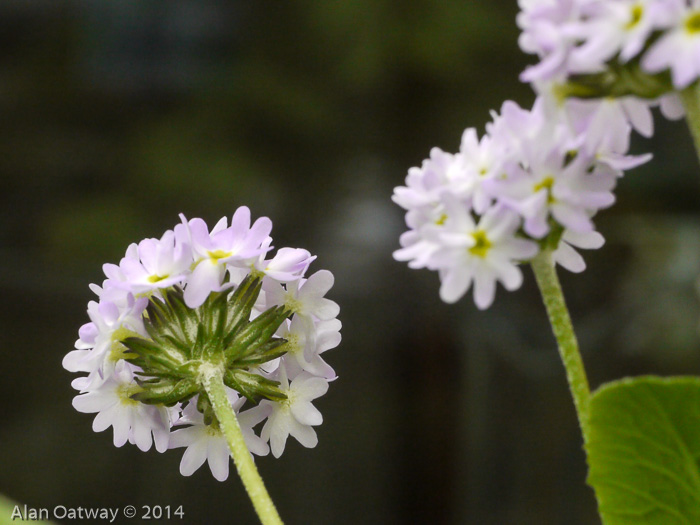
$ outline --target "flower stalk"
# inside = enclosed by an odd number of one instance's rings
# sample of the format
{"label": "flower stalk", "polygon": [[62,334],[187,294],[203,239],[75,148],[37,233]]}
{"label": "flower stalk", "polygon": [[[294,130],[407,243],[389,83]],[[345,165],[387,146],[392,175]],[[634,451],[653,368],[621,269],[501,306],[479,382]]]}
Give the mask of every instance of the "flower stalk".
{"label": "flower stalk", "polygon": [[581,356],[577,340],[556,271],[553,263],[551,250],[545,249],[531,261],[532,268],[545,305],[552,329],[557,342],[560,355],[565,368],[568,382],[585,442],[588,434],[588,428],[590,397],[590,388]]}
{"label": "flower stalk", "polygon": [[263,525],[279,525],[283,523],[258,471],[246,444],[239,424],[227,396],[224,386],[223,377],[220,369],[215,367],[208,367],[202,375],[201,381],[210,401],[221,431],[225,437],[227,442],[238,473],[260,520]]}

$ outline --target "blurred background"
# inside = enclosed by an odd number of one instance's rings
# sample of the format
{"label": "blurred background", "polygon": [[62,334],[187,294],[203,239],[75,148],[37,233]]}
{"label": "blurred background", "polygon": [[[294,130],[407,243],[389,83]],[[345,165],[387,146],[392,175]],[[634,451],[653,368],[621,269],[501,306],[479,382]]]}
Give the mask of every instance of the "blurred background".
{"label": "blurred background", "polygon": [[[282,458],[263,457],[256,461],[284,520],[290,524],[599,524],[593,493],[585,484],[585,460],[572,402],[531,271],[515,294],[499,289],[494,307],[480,313],[469,296],[451,307],[440,302],[436,273],[410,270],[390,257],[404,228],[402,211],[390,201],[392,189],[437,146],[456,152],[464,127],[482,128],[505,98],[529,107],[535,97],[517,75],[533,59],[518,51],[514,0],[400,2],[396,0],[227,2],[211,0],[5,0],[0,2],[0,323],[0,493],[34,507],[72,506],[183,505],[186,523],[257,523],[238,477],[218,484],[205,466],[188,479],[178,473],[182,450],[142,453],[132,446],[114,448],[111,433],[91,431],[92,416],[73,410],[71,376],[60,365],[87,319],[88,283],[102,281],[101,264],[120,261],[128,244],[173,228],[180,212],[212,222],[244,205],[273,220],[275,245],[304,247],[319,256],[311,270],[330,269],[337,278],[330,297],[340,303],[344,342],[325,356],[340,376],[317,405],[325,415],[316,450],[307,450],[291,439]],[[635,138],[633,152],[654,151],[655,160],[620,180],[617,205],[595,219],[608,241],[603,250],[585,254],[589,267],[582,275],[561,275],[593,387],[626,375],[699,373],[700,173],[685,125],[658,120],[654,141]]]}

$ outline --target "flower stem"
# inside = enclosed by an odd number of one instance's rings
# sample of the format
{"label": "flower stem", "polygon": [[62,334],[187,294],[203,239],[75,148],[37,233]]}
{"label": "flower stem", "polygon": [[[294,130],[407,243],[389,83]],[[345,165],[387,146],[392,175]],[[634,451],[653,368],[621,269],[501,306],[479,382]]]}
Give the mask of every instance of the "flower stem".
{"label": "flower stem", "polygon": [[585,370],[570,317],[552,259],[551,250],[544,250],[531,261],[531,263],[547,312],[558,346],[559,352],[565,368],[568,382],[585,442],[588,432],[588,427],[590,396],[590,390]]}
{"label": "flower stem", "polygon": [[257,513],[262,525],[281,525],[282,521],[257,469],[244,440],[240,427],[232,407],[227,397],[221,373],[218,369],[202,375],[202,383],[210,400],[221,429],[226,438],[239,475]]}
{"label": "flower stem", "polygon": [[690,130],[698,157],[700,160],[700,83],[694,83],[679,93],[686,112],[686,121]]}

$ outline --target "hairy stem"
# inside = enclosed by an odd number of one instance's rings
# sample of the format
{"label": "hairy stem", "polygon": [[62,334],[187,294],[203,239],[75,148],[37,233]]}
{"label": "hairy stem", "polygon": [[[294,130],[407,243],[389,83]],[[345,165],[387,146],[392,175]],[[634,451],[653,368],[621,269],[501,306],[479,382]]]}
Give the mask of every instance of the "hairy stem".
{"label": "hairy stem", "polygon": [[686,112],[686,121],[690,130],[698,157],[700,160],[700,83],[694,83],[679,93]]}
{"label": "hairy stem", "polygon": [[543,250],[531,263],[547,312],[558,346],[560,355],[564,365],[570,390],[573,398],[580,426],[585,440],[587,440],[590,397],[590,390],[585,370],[572,324],[552,259],[551,250]]}
{"label": "hairy stem", "polygon": [[233,409],[227,397],[221,373],[219,370],[213,369],[209,372],[202,375],[202,383],[210,400],[221,429],[226,439],[239,475],[262,524],[267,525],[281,525],[282,522],[274,504],[270,497],[246,445],[238,422]]}

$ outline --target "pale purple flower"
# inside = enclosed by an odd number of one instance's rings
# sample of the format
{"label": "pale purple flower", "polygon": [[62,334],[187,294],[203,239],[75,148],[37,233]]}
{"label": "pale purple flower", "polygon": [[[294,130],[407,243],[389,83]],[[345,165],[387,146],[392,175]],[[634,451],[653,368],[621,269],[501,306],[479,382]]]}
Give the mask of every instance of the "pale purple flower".
{"label": "pale purple flower", "polygon": [[586,2],[579,0],[518,0],[521,10],[516,19],[518,25],[522,30],[519,40],[519,44],[522,50],[528,53],[536,54],[541,58],[540,63],[529,67],[520,75],[523,81],[530,82],[535,80],[560,76],[567,73],[569,56],[577,41],[577,36],[572,25],[580,19],[582,7]]}
{"label": "pale purple flower", "polygon": [[599,232],[593,231],[583,234],[565,230],[561,238],[558,246],[552,255],[553,261],[568,270],[575,273],[579,273],[586,269],[586,264],[583,258],[574,248],[589,249],[597,249],[603,246],[604,242],[604,238]]}
{"label": "pale purple flower", "polygon": [[91,322],[82,326],[79,331],[80,338],[75,342],[76,350],[70,352],[64,357],[63,365],[66,370],[73,372],[87,372],[92,374],[95,381],[103,380],[109,376],[117,361],[122,358],[123,345],[119,342],[127,337],[136,335],[147,336],[143,323],[142,316],[148,302],[147,297],[135,298],[132,293],[128,293],[124,304],[120,305],[110,301],[102,300],[99,303],[91,300],[88,304],[88,312]]}
{"label": "pale purple flower", "polygon": [[672,11],[673,21],[673,27],[664,33],[643,56],[641,62],[642,68],[651,73],[656,73],[666,70],[670,70],[673,83],[677,89],[685,88],[700,76],[700,6],[695,3],[691,8],[687,8],[684,2],[677,1],[668,3]]}
{"label": "pale purple flower", "polygon": [[[149,450],[153,442],[157,451],[162,452],[168,448],[170,421],[167,408],[146,405],[129,397],[140,390],[134,379],[133,371],[125,361],[120,361],[116,366],[113,374],[98,387],[77,396],[73,399],[73,406],[81,413],[98,413],[93,422],[93,430],[98,433],[112,426],[114,431],[113,445],[121,447],[128,441],[136,445],[142,451]],[[84,381],[76,380],[74,386],[81,388],[81,382],[87,382],[88,378],[79,378]]]}
{"label": "pale purple flower", "polygon": [[161,239],[145,239],[136,245],[131,245],[126,255],[121,261],[119,265],[124,281],[116,281],[137,295],[159,288],[165,288],[182,282],[188,274],[193,261],[190,246],[186,243],[187,239],[184,225],[177,225],[174,231],[170,230],[165,232]]}
{"label": "pale purple flower", "polygon": [[[181,462],[181,473],[189,476],[207,460],[215,479],[224,480],[228,475],[230,454],[226,440],[217,425],[205,425],[189,385],[179,401],[175,401],[183,372],[179,367],[170,377],[166,369],[178,366],[166,359],[149,370],[150,353],[128,338],[150,339],[162,328],[161,336],[169,338],[168,328],[146,323],[149,300],[163,300],[167,289],[175,286],[183,289],[186,308],[199,308],[212,292],[235,289],[247,276],[262,277],[262,288],[250,313],[251,322],[271,307],[285,304],[292,314],[290,321],[285,319],[278,333],[288,338],[288,353],[257,366],[240,365],[248,372],[272,380],[282,377],[283,389],[291,395],[284,405],[295,415],[287,423],[282,412],[273,417],[278,422],[267,428],[285,428],[302,442],[306,447],[315,445],[316,436],[311,426],[321,423],[322,418],[310,402],[327,391],[329,381],[336,379],[335,371],[322,359],[321,354],[339,344],[341,323],[336,318],[339,312],[338,304],[325,297],[335,281],[332,274],[324,269],[305,279],[304,274],[315,257],[301,248],[281,248],[271,258],[271,222],[265,217],[251,224],[249,208],[241,207],[234,213],[230,226],[224,217],[210,231],[202,219],[187,220],[181,215],[181,223],[158,239],[147,239],[129,246],[119,265],[105,264],[103,269],[107,279],[100,285],[89,285],[100,300],[88,303],[89,322],[80,328],[76,348],[65,356],[63,364],[70,371],[89,374],[73,381],[72,386],[80,392],[72,403],[80,412],[97,413],[92,428],[98,432],[113,426],[115,446],[131,442],[144,451],[154,444],[159,451],[176,447],[187,447]],[[241,412],[245,399],[229,388],[228,395],[250,452],[259,455],[268,454],[270,440],[279,456],[284,448],[277,429],[274,437],[257,437],[252,428],[275,413],[271,401]],[[173,424],[187,426],[170,433]],[[179,345],[184,344],[176,333],[172,339]],[[152,377],[161,378],[156,385],[147,380]],[[273,395],[261,389],[255,395]],[[182,308],[168,303],[168,309]],[[169,391],[168,380],[175,387]],[[148,402],[135,401],[134,396]],[[293,379],[291,386],[287,374]]]}
{"label": "pale purple flower", "polygon": [[428,266],[434,254],[440,249],[439,232],[448,216],[443,212],[443,216],[439,225],[427,225],[417,230],[408,230],[400,235],[399,242],[402,248],[393,252],[394,259],[398,261],[407,261],[409,268],[416,269],[424,268]]}
{"label": "pale purple flower", "polygon": [[278,402],[264,400],[250,412],[267,411],[271,410],[261,432],[261,438],[265,441],[269,440],[273,456],[280,457],[285,448],[287,438],[291,435],[306,448],[312,448],[317,445],[318,439],[313,427],[321,424],[323,420],[321,413],[312,405],[311,401],[325,394],[328,389],[328,382],[325,378],[316,377],[306,372],[302,372],[289,383],[284,368],[281,366],[279,376],[280,388],[287,396],[286,400]]}
{"label": "pale purple flower", "polygon": [[572,160],[565,142],[561,144],[547,142],[546,128],[545,133],[529,144],[528,153],[521,161],[521,169],[513,169],[511,176],[503,181],[495,181],[501,202],[521,214],[524,219],[523,229],[534,238],[541,238],[549,232],[550,228],[548,222],[550,216],[567,229],[582,233],[593,230],[593,225],[590,218],[595,211],[613,204],[614,196],[611,190],[615,187],[616,177],[607,170],[590,170],[594,165],[594,158],[580,151]]}
{"label": "pale purple flower", "polygon": [[440,246],[435,237],[448,217],[441,197],[445,190],[460,196],[471,202],[475,200],[480,207],[486,207],[491,200],[480,183],[489,179],[496,169],[494,155],[487,139],[483,140],[483,148],[473,130],[465,130],[462,141],[462,151],[455,155],[447,153],[438,148],[431,148],[429,159],[424,160],[420,168],[414,167],[409,169],[405,186],[395,187],[392,200],[407,211],[405,218],[409,231],[403,233],[400,238],[401,249],[394,252],[394,257],[401,261],[408,261],[410,268],[421,268],[427,265],[432,255]]}
{"label": "pale purple flower", "polygon": [[570,60],[579,65],[578,70],[583,70],[585,64],[589,64],[592,71],[599,69],[600,65],[619,54],[620,61],[625,63],[640,53],[650,35],[656,28],[659,16],[664,14],[656,7],[658,3],[638,0],[605,0],[591,5],[587,11],[587,16],[574,24],[574,31],[583,43],[572,50]]}
{"label": "pale purple flower", "polygon": [[475,304],[481,309],[487,308],[494,300],[497,280],[501,282],[508,291],[516,290],[522,284],[522,274],[516,263],[533,258],[538,252],[538,244],[515,236],[522,220],[517,214],[501,206],[490,208],[476,223],[471,215],[455,198],[446,193],[444,197],[449,215],[445,225],[445,230],[440,236],[444,246],[432,258],[430,268],[439,271],[441,281],[440,296],[444,302],[454,303],[465,294],[473,283]]}
{"label": "pale purple flower", "polygon": [[[188,403],[183,411],[182,418],[174,424],[179,425],[190,425],[186,427],[174,430],[170,436],[169,448],[186,447],[180,465],[180,471],[183,476],[190,476],[207,461],[214,478],[221,482],[228,478],[231,455],[227,441],[221,430],[217,427],[204,424],[203,416],[196,408],[196,397]],[[261,456],[267,455],[270,451],[267,443],[253,433],[252,427],[261,422],[266,417],[263,411],[251,412],[239,412],[245,402],[245,398],[239,397],[235,391],[227,388],[227,394],[234,410],[246,444],[251,453]]]}
{"label": "pale purple flower", "polygon": [[527,82],[553,81],[564,83],[573,75],[604,73],[612,62],[624,68],[632,59],[639,58],[643,70],[652,74],[670,70],[675,89],[683,89],[700,76],[700,38],[700,2],[685,0],[521,0],[517,22],[522,31],[519,40],[520,46],[524,51],[538,56],[540,62],[525,69],[520,78]]}
{"label": "pale purple flower", "polygon": [[461,164],[464,169],[467,189],[465,193],[472,207],[476,213],[483,213],[492,204],[494,197],[488,190],[488,186],[484,182],[502,176],[504,160],[506,153],[505,146],[487,134],[479,139],[475,128],[467,128],[463,134],[460,148]]}
{"label": "pale purple flower", "polygon": [[317,258],[304,249],[294,248],[282,248],[270,259],[265,259],[265,252],[258,257],[254,264],[255,270],[279,282],[287,282],[296,280],[303,276],[309,265]]}
{"label": "pale purple flower", "polygon": [[653,117],[650,106],[653,102],[631,97],[592,99],[594,100],[567,99],[564,108],[575,132],[584,138],[583,144],[586,151],[589,155],[597,155],[603,152],[619,154],[625,154],[629,149],[631,127],[646,137],[651,137],[653,133]]}
{"label": "pale purple flower", "polygon": [[183,215],[181,219],[188,229],[190,243],[194,256],[196,266],[188,279],[185,291],[185,303],[192,308],[200,306],[212,291],[220,291],[227,265],[248,266],[262,253],[270,249],[268,239],[272,224],[267,217],[258,218],[251,227],[250,210],[246,207],[240,207],[235,211],[229,227],[224,216],[209,233],[206,223],[202,219],[196,218],[187,222]]}
{"label": "pale purple flower", "polygon": [[325,362],[321,356],[322,353],[340,344],[340,333],[341,323],[336,319],[316,322],[313,326],[313,338],[308,335],[308,325],[304,323],[301,317],[296,315],[290,320],[285,321],[280,328],[277,335],[287,340],[285,347],[287,351],[284,357],[286,368],[290,374],[294,376],[302,371],[330,380],[334,379],[336,375],[332,367]]}
{"label": "pale purple flower", "polygon": [[[315,323],[319,320],[323,321],[336,318],[339,312],[339,307],[337,303],[324,297],[333,285],[334,281],[333,274],[326,270],[320,270],[307,279],[303,278],[286,283],[286,288],[273,280],[263,280],[263,288],[267,308],[280,305],[284,305],[304,328],[309,345],[315,345]],[[311,359],[311,355],[308,350],[305,354],[307,359]]]}
{"label": "pale purple flower", "polygon": [[[553,115],[548,107],[548,100],[541,96],[536,98],[531,110],[524,109],[512,101],[506,101],[502,104],[500,112],[492,111],[491,115],[493,120],[485,125],[487,134],[500,144],[506,155],[517,163],[527,149],[529,144],[537,137],[544,137],[549,145],[553,143],[559,144],[563,126],[553,126],[552,122],[557,120],[556,113]],[[542,129],[547,129],[548,133],[543,133]]]}
{"label": "pale purple flower", "polygon": [[426,224],[439,222],[443,217],[440,196],[447,187],[455,193],[468,192],[470,183],[465,172],[465,168],[461,156],[447,153],[438,148],[431,148],[429,159],[424,160],[420,168],[414,167],[409,169],[405,186],[395,188],[392,199],[396,204],[407,210],[406,219],[407,225],[412,228],[418,228]]}
{"label": "pale purple flower", "polygon": [[[582,264],[571,246],[584,247],[598,241],[592,219],[598,211],[615,203],[613,190],[623,171],[649,161],[651,155],[627,156],[632,124],[646,135],[653,131],[649,103],[633,98],[600,101],[558,100],[546,82],[538,85],[541,92],[530,111],[507,100],[486,126],[486,134],[480,140],[472,127],[464,131],[460,154],[449,157],[443,152],[423,164],[423,168],[434,165],[435,158],[448,160],[456,176],[444,177],[445,170],[409,170],[408,186],[395,188],[394,199],[405,208],[408,230],[400,236],[401,249],[394,251],[394,259],[408,262],[409,268],[425,268],[438,271],[441,280],[440,297],[447,302],[455,302],[474,285],[474,299],[479,308],[487,308],[494,299],[497,281],[508,290],[518,289],[523,279],[517,264],[531,259],[540,249],[533,240],[545,239],[555,223],[567,230],[558,256],[562,264],[576,271]],[[557,2],[531,2],[546,11]],[[425,181],[432,176],[436,184],[426,185]]]}
{"label": "pale purple flower", "polygon": [[339,310],[338,304],[331,300],[324,297],[334,283],[333,274],[327,270],[319,270],[307,279],[301,279],[287,283],[286,289],[279,286],[271,286],[265,289],[268,305],[283,305],[294,313],[309,319],[316,318],[323,320],[328,320],[337,317]]}
{"label": "pale purple flower", "polygon": [[581,148],[591,161],[586,170],[590,172],[595,171],[598,176],[607,172],[610,180],[622,177],[625,171],[639,166],[651,160],[653,154],[628,155],[631,129],[635,129],[644,137],[651,137],[653,133],[653,118],[650,107],[658,102],[630,96],[625,97],[596,99],[591,100],[567,99],[561,110],[565,114],[577,138],[572,149],[577,151]]}

